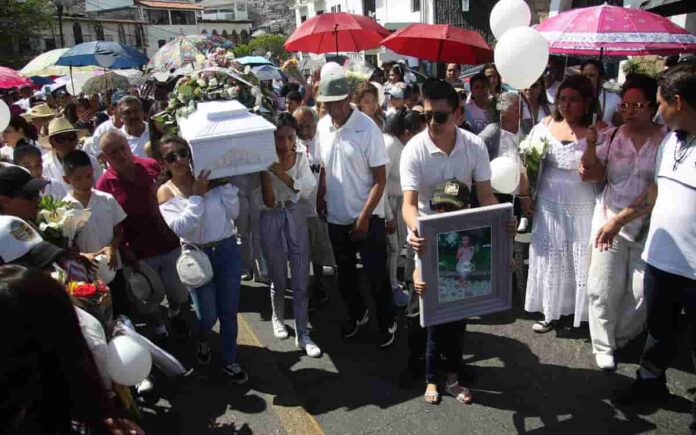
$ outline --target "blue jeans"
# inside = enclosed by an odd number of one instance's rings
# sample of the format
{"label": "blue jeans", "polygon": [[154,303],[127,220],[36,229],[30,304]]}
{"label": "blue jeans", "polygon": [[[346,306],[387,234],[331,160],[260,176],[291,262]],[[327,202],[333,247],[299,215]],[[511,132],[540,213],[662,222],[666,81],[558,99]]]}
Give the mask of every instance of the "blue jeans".
{"label": "blue jeans", "polygon": [[225,366],[236,362],[237,339],[238,329],[237,318],[241,280],[241,260],[235,236],[231,237],[220,242],[216,247],[202,249],[210,259],[214,275],[212,280],[207,284],[201,287],[189,289],[197,319],[198,335],[199,340],[204,341],[208,339],[209,334],[218,318],[220,322],[220,333],[223,344],[223,362]]}

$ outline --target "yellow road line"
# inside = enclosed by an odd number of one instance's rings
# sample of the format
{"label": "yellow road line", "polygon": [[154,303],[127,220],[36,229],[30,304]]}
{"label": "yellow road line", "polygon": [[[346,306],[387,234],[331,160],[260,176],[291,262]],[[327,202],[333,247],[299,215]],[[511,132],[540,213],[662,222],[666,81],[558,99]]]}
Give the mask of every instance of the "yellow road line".
{"label": "yellow road line", "polygon": [[[288,434],[324,435],[324,431],[321,428],[316,419],[301,406],[279,406],[275,405],[272,394],[265,394],[267,403],[272,405],[283,427]],[[238,344],[265,348],[242,315],[240,314],[238,318],[239,329]],[[276,377],[281,379],[286,376],[280,372],[275,363],[269,355],[270,364]],[[287,386],[295,397],[298,397],[288,380]]]}

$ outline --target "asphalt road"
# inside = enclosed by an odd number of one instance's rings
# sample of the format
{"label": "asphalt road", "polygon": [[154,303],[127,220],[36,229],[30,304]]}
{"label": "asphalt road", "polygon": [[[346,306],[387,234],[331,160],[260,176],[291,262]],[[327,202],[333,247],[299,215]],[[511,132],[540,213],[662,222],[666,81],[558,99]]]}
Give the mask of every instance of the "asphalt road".
{"label": "asphalt road", "polygon": [[[295,348],[293,337],[282,342],[273,337],[270,324],[270,304],[267,286],[246,282],[241,295],[239,357],[251,377],[247,385],[239,386],[228,382],[218,369],[220,354],[215,354],[210,367],[198,369],[189,378],[169,379],[157,376],[155,392],[139,400],[143,411],[143,425],[149,434],[317,434],[424,433],[457,434],[555,433],[574,434],[601,433],[624,434],[647,433],[686,433],[690,418],[690,396],[696,383],[684,333],[682,351],[668,375],[672,399],[659,407],[635,409],[613,406],[611,396],[631,383],[644,337],[639,337],[618,355],[620,363],[617,373],[605,373],[594,366],[587,326],[575,329],[568,318],[558,330],[536,335],[530,328],[537,318],[518,309],[471,320],[463,339],[465,384],[472,392],[475,403],[463,406],[447,395],[437,406],[426,404],[422,397],[424,386],[418,385],[411,389],[400,389],[397,380],[406,358],[406,332],[401,326],[396,344],[388,350],[376,350],[377,335],[374,324],[347,342],[339,337],[338,325],[345,314],[338,292],[332,291],[327,305],[312,314],[313,338],[325,353],[318,359],[311,359]],[[170,349],[185,363],[195,367],[193,344],[173,344]],[[287,314],[292,313],[291,300],[287,299]]]}

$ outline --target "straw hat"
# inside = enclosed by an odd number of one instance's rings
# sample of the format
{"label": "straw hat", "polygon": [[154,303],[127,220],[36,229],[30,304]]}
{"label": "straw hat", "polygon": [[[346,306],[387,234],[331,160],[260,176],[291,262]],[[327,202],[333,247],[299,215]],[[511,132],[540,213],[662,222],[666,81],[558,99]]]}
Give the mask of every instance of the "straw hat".
{"label": "straw hat", "polygon": [[88,133],[86,130],[80,129],[75,128],[66,118],[61,117],[59,118],[55,118],[51,120],[48,126],[48,136],[40,138],[39,142],[42,147],[49,149],[51,149],[49,138],[52,136],[68,132],[75,132],[79,138],[85,137]]}
{"label": "straw hat", "polygon": [[52,117],[56,116],[56,112],[52,109],[46,104],[40,104],[33,107],[28,111],[21,115],[29,122],[35,119],[40,119]]}

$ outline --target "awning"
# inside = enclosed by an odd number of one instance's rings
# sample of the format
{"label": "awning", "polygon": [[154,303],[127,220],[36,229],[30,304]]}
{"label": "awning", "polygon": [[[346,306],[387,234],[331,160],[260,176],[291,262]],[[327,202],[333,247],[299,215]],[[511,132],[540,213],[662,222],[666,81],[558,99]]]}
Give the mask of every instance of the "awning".
{"label": "awning", "polygon": [[640,9],[652,12],[664,16],[670,16],[696,12],[696,2],[692,0],[648,0],[641,4]]}
{"label": "awning", "polygon": [[188,3],[171,2],[149,1],[144,1],[142,0],[137,3],[144,6],[152,8],[165,9],[173,9],[196,10],[202,10],[203,8],[202,6]]}

